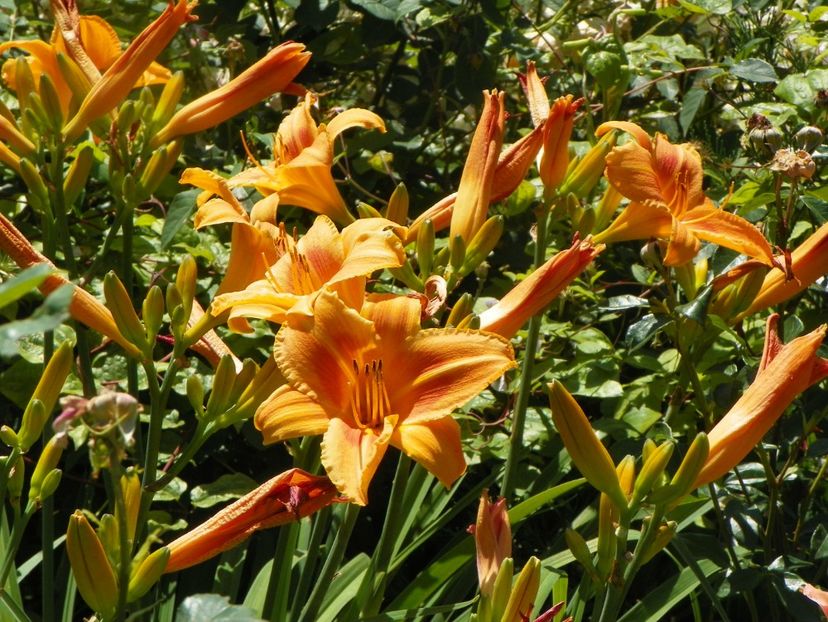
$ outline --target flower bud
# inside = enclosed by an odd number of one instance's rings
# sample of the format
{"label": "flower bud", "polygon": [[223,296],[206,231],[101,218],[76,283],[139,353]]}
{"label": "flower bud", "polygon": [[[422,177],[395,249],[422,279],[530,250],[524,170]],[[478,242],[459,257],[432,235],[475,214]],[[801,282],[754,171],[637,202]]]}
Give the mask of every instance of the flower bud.
{"label": "flower bud", "polygon": [[[127,538],[130,549],[134,540],[141,500],[142,492],[142,488],[140,479],[135,469],[131,469],[121,476],[120,484],[124,501],[125,519],[125,523],[127,527]],[[120,523],[118,508],[116,506],[116,518],[119,525]]]}
{"label": "flower bud", "polygon": [[53,435],[43,448],[31,477],[28,497],[30,502],[40,503],[42,490],[46,477],[55,469],[62,454],[68,443],[66,436],[62,435]]}
{"label": "flower bud", "polygon": [[44,72],[40,77],[39,88],[39,92],[45,115],[48,122],[52,130],[58,132],[61,130],[64,120],[59,98],[56,90],[54,84],[48,74]]}
{"label": "flower bud", "polygon": [[206,407],[206,416],[211,419],[216,417],[223,413],[227,406],[230,400],[230,396],[236,376],[233,358],[231,355],[225,355],[220,360],[216,368],[214,375],[212,389]]}
{"label": "flower bud", "polygon": [[185,314],[188,319],[191,314],[197,283],[197,265],[195,259],[190,255],[186,255],[180,265],[176,277],[175,283],[179,293],[180,293]]}
{"label": "flower bud", "polygon": [[671,456],[675,446],[672,441],[666,441],[651,451],[649,456],[645,461],[639,474],[635,481],[632,497],[630,501],[630,506],[634,507],[652,490],[658,479],[662,476]]}
{"label": "flower bud", "polygon": [[564,535],[567,546],[575,559],[583,568],[588,575],[594,579],[598,578],[597,571],[592,560],[592,555],[584,538],[576,531],[570,528],[567,528]]}
{"label": "flower bud", "polygon": [[86,97],[91,87],[89,80],[78,65],[71,58],[65,54],[58,52],[56,55],[57,65],[62,77],[72,93],[74,103],[78,104]]}
{"label": "flower bud", "polygon": [[129,581],[127,597],[127,602],[132,602],[140,598],[145,594],[157,583],[164,571],[170,556],[170,550],[166,547],[162,547],[149,555],[135,568],[133,568]]}
{"label": "flower bud", "polygon": [[188,399],[198,417],[202,416],[204,412],[204,387],[200,376],[196,375],[192,375],[187,378],[186,385],[186,392]]}
{"label": "flower bud", "polygon": [[599,521],[597,543],[595,569],[596,575],[599,582],[605,582],[610,575],[616,555],[617,539],[615,531],[618,513],[609,497],[602,492],[599,503]]}
{"label": "flower bud", "polygon": [[25,183],[29,190],[28,198],[34,208],[43,213],[50,214],[50,201],[47,188],[39,172],[33,163],[25,157],[20,160],[20,175]]}
{"label": "flower bud", "polygon": [[152,127],[161,127],[167,123],[174,113],[183,93],[184,83],[184,74],[179,71],[174,74],[167,82],[164,87],[154,110],[151,123]]}
{"label": "flower bud", "polygon": [[573,194],[579,198],[584,198],[591,192],[602,176],[604,172],[606,156],[616,144],[615,132],[608,132],[602,136],[598,142],[580,159],[567,175],[561,189],[561,194]]}
{"label": "flower bud", "polygon": [[694,483],[705,463],[709,454],[709,445],[708,436],[703,432],[699,432],[688,449],[686,454],[669,485],[651,494],[648,499],[651,503],[671,503],[680,499],[692,492]]}
{"label": "flower bud", "polygon": [[378,210],[372,206],[366,203],[361,201],[357,201],[356,206],[360,218],[383,218],[382,214]]}
{"label": "flower bud", "polygon": [[401,225],[405,226],[407,222],[407,218],[409,209],[409,195],[406,187],[404,183],[399,183],[390,197],[386,211],[386,218]]}
{"label": "flower bud", "polygon": [[5,444],[10,447],[19,447],[20,442],[16,433],[11,427],[7,425],[3,425],[0,429],[0,439]]}
{"label": "flower bud", "polygon": [[106,304],[121,332],[127,340],[135,345],[148,357],[148,345],[146,332],[143,325],[138,317],[131,300],[123,284],[114,272],[110,271],[104,278],[103,286]]}
{"label": "flower bud", "polygon": [[154,343],[162,324],[164,311],[164,296],[159,286],[153,285],[149,290],[142,304],[142,317],[147,337],[148,346]]}
{"label": "flower bud", "polygon": [[[502,561],[494,585],[490,598],[481,594],[481,606],[478,610],[492,622],[496,622],[502,619],[512,592],[512,585],[514,578],[514,563],[512,558],[507,558]],[[483,617],[479,618],[483,622]]]}
{"label": "flower bud", "polygon": [[21,113],[29,107],[29,98],[37,92],[35,85],[34,79],[29,62],[26,58],[21,56],[14,60],[14,78],[15,88],[19,103]]}
{"label": "flower bud", "polygon": [[94,159],[94,150],[90,145],[86,145],[79,150],[74,160],[68,169],[64,183],[64,201],[67,206],[71,206],[76,200],[85,186],[89,176]]}
{"label": "flower bud", "polygon": [[174,140],[168,144],[161,147],[153,153],[142,174],[138,185],[141,196],[148,197],[158,188],[175,164],[180,155],[183,144],[181,140]]}
{"label": "flower bud", "polygon": [[461,321],[467,317],[472,313],[473,303],[473,297],[470,293],[466,292],[460,296],[453,306],[446,321],[446,327],[458,327]]}
{"label": "flower bud", "polygon": [[476,233],[466,249],[465,257],[459,271],[459,275],[463,276],[473,271],[483,262],[499,241],[504,229],[504,220],[502,216],[497,215],[488,219]]}
{"label": "flower bud", "polygon": [[[19,508],[20,498],[22,494],[22,490],[24,482],[25,468],[25,462],[22,456],[18,455],[8,474],[7,489],[10,503]],[[3,462],[7,461],[9,457],[2,457]]]}
{"label": "flower bud", "polygon": [[539,559],[533,556],[525,564],[513,587],[511,595],[501,620],[503,622],[522,622],[530,618],[531,613],[540,583],[540,570],[541,564]]}
{"label": "flower bud", "polygon": [[811,153],[821,144],[824,138],[822,131],[818,128],[814,126],[804,126],[798,130],[794,137],[797,148],[805,151]]}
{"label": "flower bud", "polygon": [[431,274],[434,261],[434,256],[435,234],[433,222],[428,218],[419,228],[417,236],[416,249],[416,253],[420,276],[424,279]]}
{"label": "flower bud", "polygon": [[667,546],[677,532],[677,521],[668,521],[658,527],[657,533],[654,539],[643,553],[642,560],[642,564],[645,564],[649,561],[659,552]]}
{"label": "flower bud", "polygon": [[475,540],[478,576],[481,594],[487,596],[493,593],[495,583],[500,567],[505,559],[511,557],[512,550],[511,529],[505,499],[501,498],[494,504],[490,502],[488,491],[484,490],[480,500],[476,523],[469,529],[473,532]]}
{"label": "flower bud", "polygon": [[43,372],[31,399],[24,412],[20,429],[17,435],[20,449],[25,452],[40,438],[45,422],[55,405],[68,375],[71,370],[73,359],[73,349],[71,344],[65,340],[54,353]]}
{"label": "flower bud", "polygon": [[621,488],[617,473],[609,454],[596,435],[582,409],[560,382],[554,381],[548,384],[550,406],[554,423],[574,464],[592,486],[608,495],[620,511],[627,511],[627,499]]}
{"label": "flower bud", "polygon": [[41,503],[52,496],[55,492],[60,483],[62,476],[62,470],[56,468],[47,473],[43,480],[38,497],[38,498],[33,501]]}
{"label": "flower bud", "polygon": [[[766,276],[771,269],[764,265],[753,264],[747,273],[726,285],[714,294],[709,308],[709,312],[729,321],[735,318],[750,307],[762,288]],[[714,279],[714,290],[716,290],[716,283],[718,279]]]}
{"label": "flower bud", "polygon": [[621,194],[612,184],[608,184],[596,209],[595,220],[592,231],[594,233],[602,231],[606,228],[619,205],[622,198]]}
{"label": "flower bud", "polygon": [[116,576],[109,562],[105,551],[96,533],[81,511],[77,510],[70,518],[65,545],[78,590],[86,603],[96,612],[107,618],[113,616],[117,607],[118,597],[118,586]]}
{"label": "flower bud", "polygon": [[466,244],[462,236],[456,234],[450,241],[449,246],[450,252],[449,261],[452,271],[459,272],[465,258],[466,250]]}

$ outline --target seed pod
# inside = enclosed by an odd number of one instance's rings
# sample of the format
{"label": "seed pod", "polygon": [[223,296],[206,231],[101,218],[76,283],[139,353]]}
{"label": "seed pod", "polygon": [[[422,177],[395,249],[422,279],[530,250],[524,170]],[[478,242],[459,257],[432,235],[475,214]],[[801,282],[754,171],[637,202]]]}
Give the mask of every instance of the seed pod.
{"label": "seed pod", "polygon": [[82,512],[78,510],[70,518],[65,545],[78,590],[86,603],[96,612],[107,618],[112,617],[117,607],[118,597],[117,579],[101,543],[96,533]]}
{"label": "seed pod", "polygon": [[803,127],[798,130],[794,137],[796,146],[800,149],[810,153],[814,151],[823,141],[824,137],[822,132],[818,127],[808,125]]}
{"label": "seed pod", "polygon": [[750,141],[756,151],[765,156],[769,157],[774,155],[777,150],[781,148],[783,138],[781,133],[775,128],[771,126],[769,127],[757,127],[750,131],[749,136]]}

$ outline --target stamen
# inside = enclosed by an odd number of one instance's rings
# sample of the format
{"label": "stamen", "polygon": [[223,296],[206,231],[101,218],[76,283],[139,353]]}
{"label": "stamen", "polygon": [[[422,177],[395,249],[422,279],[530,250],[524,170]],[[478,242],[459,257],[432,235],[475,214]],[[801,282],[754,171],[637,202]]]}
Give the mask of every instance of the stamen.
{"label": "stamen", "polygon": [[355,423],[361,429],[377,429],[382,427],[385,417],[392,411],[382,375],[382,361],[373,360],[370,364],[366,363],[361,370],[354,359],[354,380],[351,384],[350,406]]}

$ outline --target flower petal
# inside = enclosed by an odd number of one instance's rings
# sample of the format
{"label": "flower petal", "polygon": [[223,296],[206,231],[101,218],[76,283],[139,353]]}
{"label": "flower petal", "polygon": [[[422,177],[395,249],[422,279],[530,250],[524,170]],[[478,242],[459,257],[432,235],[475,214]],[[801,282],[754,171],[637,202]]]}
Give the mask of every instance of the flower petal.
{"label": "flower petal", "polygon": [[607,229],[594,236],[595,240],[599,242],[615,242],[642,239],[647,239],[652,237],[668,239],[672,232],[673,220],[664,203],[650,201],[646,202],[631,202]]}
{"label": "flower petal", "polygon": [[403,343],[407,338],[413,336],[420,330],[421,318],[423,309],[421,299],[407,296],[394,296],[382,300],[368,303],[363,307],[362,316],[373,321],[375,329],[385,347],[392,348],[397,344]]}
{"label": "flower petal", "polygon": [[278,255],[272,236],[267,228],[261,228],[244,223],[235,223],[232,228],[230,256],[224,278],[218,290],[217,295],[244,289],[251,283],[262,278],[268,267],[275,262]]}
{"label": "flower petal", "polygon": [[662,191],[660,178],[654,169],[651,152],[636,142],[630,141],[621,146],[615,148],[606,156],[606,175],[611,184],[624,196],[636,202],[651,201],[659,201],[668,203]]}
{"label": "flower petal", "polygon": [[383,429],[378,435],[371,429],[361,429],[349,426],[345,421],[337,418],[330,420],[328,428],[324,435],[321,447],[321,461],[330,479],[340,492],[352,499],[355,504],[366,505],[368,488],[373,477],[386,450],[396,422],[397,416],[390,416],[385,418]]}
{"label": "flower petal", "polygon": [[284,322],[286,312],[297,303],[299,297],[290,293],[278,292],[269,281],[262,279],[249,284],[242,290],[229,292],[217,296],[212,300],[211,310],[214,315],[218,315],[231,308],[230,317],[243,317],[263,319],[280,324]]}
{"label": "flower petal", "polygon": [[353,108],[345,110],[332,119],[326,126],[328,135],[331,141],[335,139],[342,131],[356,127],[361,127],[365,129],[379,129],[383,134],[386,130],[384,122],[379,116],[369,110],[358,108]]}
{"label": "flower petal", "polygon": [[383,348],[383,363],[386,370],[393,370],[385,376],[391,406],[405,424],[422,423],[440,419],[471,399],[507,370],[515,366],[513,349],[507,340],[497,335],[480,331],[451,329],[421,330],[403,344],[392,343]]}
{"label": "flower petal", "polygon": [[459,425],[452,417],[448,416],[421,424],[406,423],[397,427],[390,439],[390,444],[398,448],[409,456],[438,478],[442,484],[448,488],[466,471],[466,463],[462,449]]}
{"label": "flower petal", "polygon": [[313,397],[334,417],[350,411],[351,385],[354,380],[354,361],[360,368],[367,362],[378,359],[377,342],[372,323],[362,317],[354,310],[349,308],[333,293],[322,290],[315,303],[313,324],[309,331],[298,330],[286,325],[277,333],[274,353],[280,369],[293,387]]}
{"label": "flower petal", "polygon": [[638,144],[647,151],[651,151],[652,145],[650,137],[645,130],[635,123],[623,121],[610,121],[601,124],[595,131],[596,136],[601,136],[614,129],[617,129],[631,134]]}
{"label": "flower petal", "polygon": [[284,385],[278,389],[264,402],[260,405],[255,414],[254,421],[257,430],[261,431],[263,438],[263,442],[267,445],[280,442],[293,438],[323,434],[327,430],[330,419],[327,414],[317,402],[305,394]]}
{"label": "flower petal", "polygon": [[687,226],[686,228],[678,218],[672,218],[672,229],[663,262],[665,266],[677,266],[685,264],[693,259],[698,252],[700,245],[700,241],[691,231]]}
{"label": "flower petal", "polygon": [[761,261],[767,265],[772,266],[774,261],[772,250],[768,242],[758,229],[750,223],[739,216],[711,206],[706,206],[693,209],[681,217],[682,224],[697,236],[702,239],[739,252]]}

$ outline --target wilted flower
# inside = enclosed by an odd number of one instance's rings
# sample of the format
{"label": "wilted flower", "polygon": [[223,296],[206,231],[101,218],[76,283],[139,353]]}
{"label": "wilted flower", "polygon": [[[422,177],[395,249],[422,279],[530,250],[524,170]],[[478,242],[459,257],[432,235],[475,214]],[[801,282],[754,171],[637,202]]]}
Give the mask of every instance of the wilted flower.
{"label": "wilted flower", "polygon": [[480,500],[476,523],[468,528],[475,538],[478,576],[481,594],[487,595],[491,593],[500,567],[504,559],[512,556],[512,543],[511,530],[505,498],[501,498],[493,504],[490,500],[488,491],[484,489]]}
{"label": "wilted flower", "polygon": [[806,150],[780,149],[775,154],[770,164],[770,169],[777,172],[780,172],[790,179],[810,179],[813,175],[816,169],[816,165],[810,154]]}

